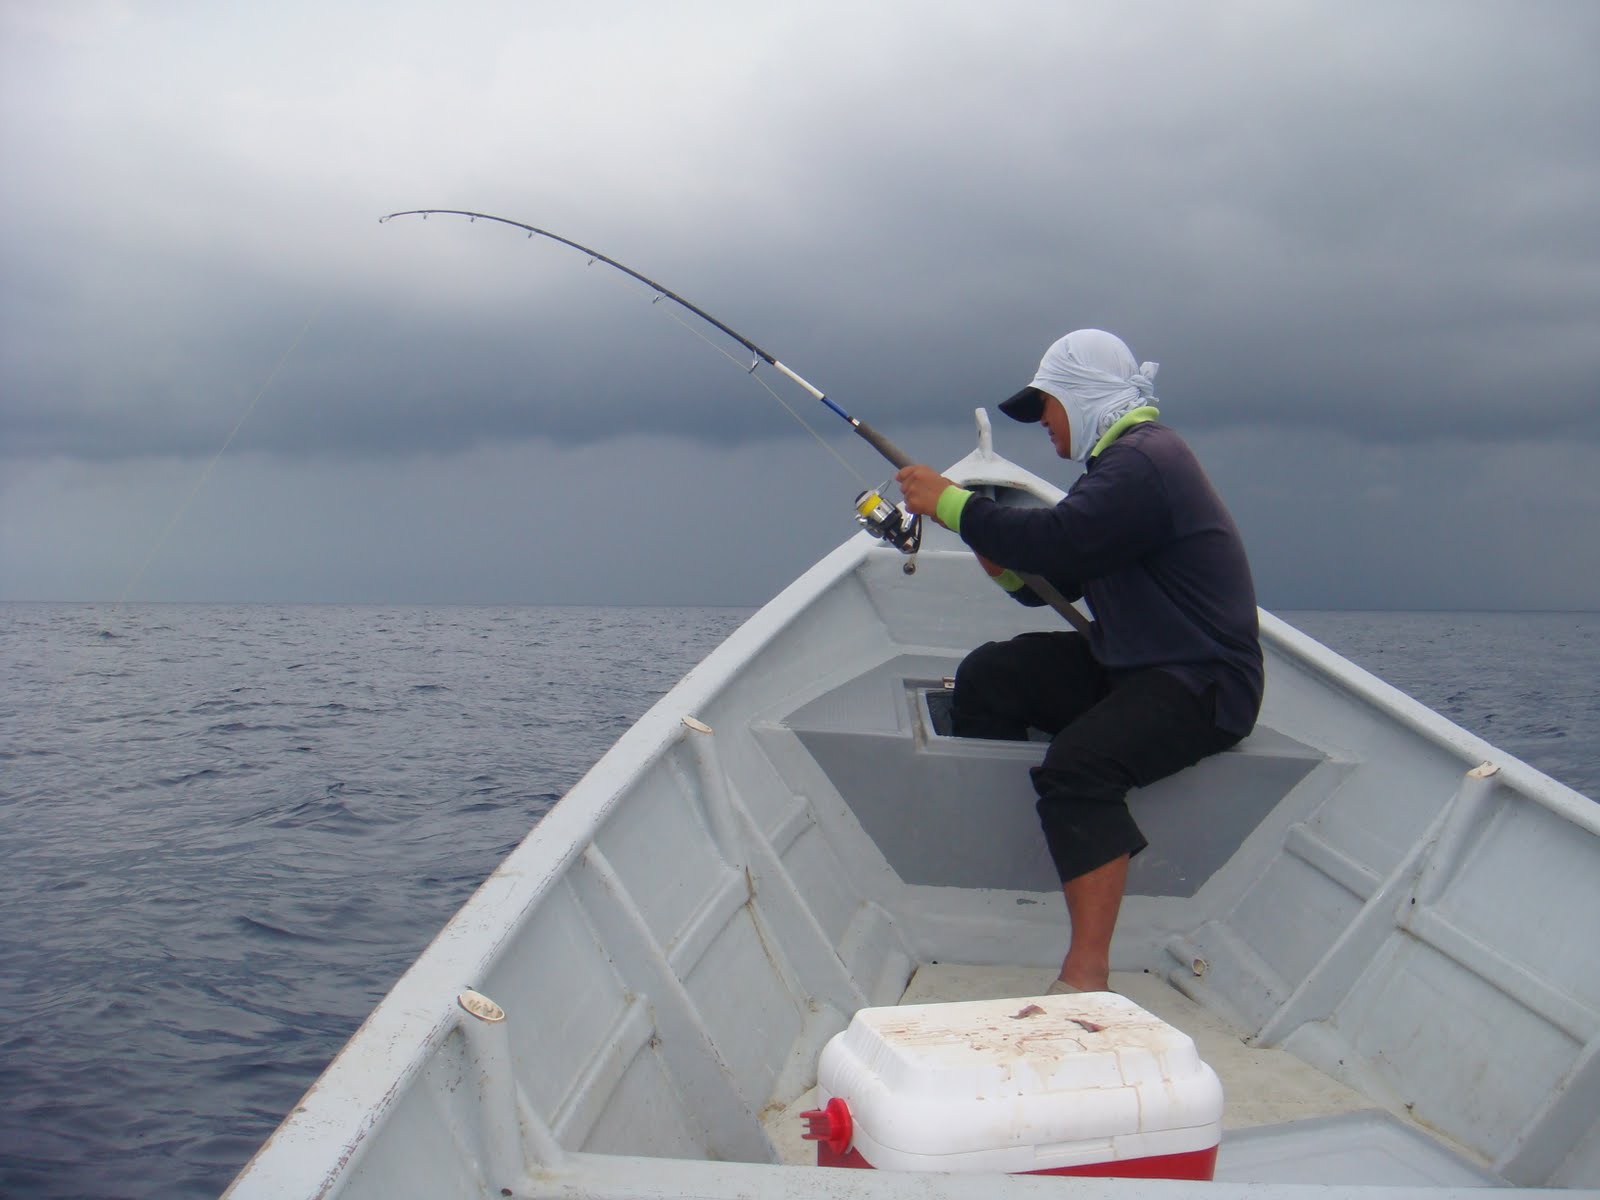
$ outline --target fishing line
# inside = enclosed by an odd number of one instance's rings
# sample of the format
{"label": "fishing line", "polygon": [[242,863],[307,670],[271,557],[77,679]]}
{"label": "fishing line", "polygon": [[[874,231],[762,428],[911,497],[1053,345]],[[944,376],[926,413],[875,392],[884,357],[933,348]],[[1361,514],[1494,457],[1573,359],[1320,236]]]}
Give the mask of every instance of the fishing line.
{"label": "fishing line", "polygon": [[754,382],[758,384],[803,428],[850,474],[864,486],[868,485],[865,477],[786,400],[777,392],[765,378],[746,366],[740,359],[706,335],[703,329],[691,324],[671,308],[663,310],[667,317],[698,338],[714,351],[742,369]]}
{"label": "fishing line", "polygon": [[[278,358],[259,388],[236,421],[219,448],[212,456],[113,604],[98,632],[101,638],[117,637],[111,628],[114,618],[179,523],[222,457],[293,354],[320,317],[331,299],[331,295],[322,300]],[[59,706],[69,682],[75,673],[75,668],[61,674],[46,709],[53,715]],[[80,644],[77,649],[77,657],[87,652],[87,646]]]}
{"label": "fishing line", "polygon": [[[590,263],[602,262],[649,288],[655,294],[653,303],[665,298],[718,330],[750,352],[755,358],[746,369],[751,375],[764,362],[792,381],[850,425],[852,429],[897,468],[910,465],[915,461],[867,423],[847,412],[827,395],[749,338],[677,293],[619,261],[587,246],[547,230],[520,221],[468,210],[421,209],[394,212],[379,218],[381,224],[398,217],[416,215],[425,218],[434,214],[466,217],[471,221],[486,220],[524,230],[530,238],[538,236],[560,243],[588,256]],[[786,403],[784,408],[799,417]]]}
{"label": "fishing line", "polygon": [[[657,287],[639,288],[624,284],[642,299],[646,299],[667,318],[698,339],[710,349],[737,367],[763,389],[854,478],[865,487],[866,481],[862,474],[778,392],[754,368],[760,363],[747,363],[707,335],[704,328],[687,320],[672,306],[660,307],[661,300],[678,300]],[[591,267],[600,259],[592,255],[585,265]]]}
{"label": "fishing line", "polygon": [[245,424],[282,369],[327,307],[330,297],[323,299],[276,361],[258,390],[245,408],[220,446],[210,459],[114,603],[108,618],[116,613],[139,582],[205,484],[219,461]]}

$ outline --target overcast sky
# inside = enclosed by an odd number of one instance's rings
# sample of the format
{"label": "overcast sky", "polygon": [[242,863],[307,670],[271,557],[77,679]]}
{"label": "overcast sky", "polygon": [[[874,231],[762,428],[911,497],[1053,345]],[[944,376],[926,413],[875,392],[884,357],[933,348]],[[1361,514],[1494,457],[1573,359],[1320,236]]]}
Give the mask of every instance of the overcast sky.
{"label": "overcast sky", "polygon": [[[850,500],[889,471],[827,410],[773,376],[774,387],[850,461],[846,471],[758,386],[603,265],[503,226],[440,217],[377,222],[398,208],[468,208],[526,221],[591,245],[655,277],[745,333],[915,454],[944,467],[971,448],[973,412],[1026,384],[1044,347],[1070,328],[1104,326],[1159,363],[1164,418],[1194,444],[1242,526],[1267,608],[1600,608],[1600,4],[1551,2],[953,3],[193,3],[0,0],[4,99],[0,237],[0,599],[759,604],[853,530]],[[995,416],[999,451],[1066,484],[1041,432]]]}

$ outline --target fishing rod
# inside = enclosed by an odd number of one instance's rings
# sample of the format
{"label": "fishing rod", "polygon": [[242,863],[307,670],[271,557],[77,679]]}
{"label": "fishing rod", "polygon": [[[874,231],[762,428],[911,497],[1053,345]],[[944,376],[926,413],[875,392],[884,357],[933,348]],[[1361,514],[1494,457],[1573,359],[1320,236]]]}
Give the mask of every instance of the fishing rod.
{"label": "fishing rod", "polygon": [[[594,249],[550,231],[520,221],[468,210],[421,209],[392,212],[378,219],[380,224],[402,216],[450,215],[494,222],[526,231],[529,238],[543,237],[587,255],[590,263],[601,262],[645,285],[660,299],[668,299],[734,341],[755,356],[746,372],[753,375],[763,361],[785,376],[842,419],[897,470],[917,462],[864,421],[848,413],[830,397],[749,338],[684,297],[638,271]],[[909,575],[915,571],[915,556],[921,546],[922,516],[908,512],[903,502],[895,505],[883,497],[881,488],[869,488],[858,495],[855,505],[857,521],[872,535],[892,545],[907,557],[902,569]],[[1022,574],[1023,580],[1035,593],[1085,635],[1089,626],[1081,613],[1048,581],[1033,574]]]}
{"label": "fishing rod", "polygon": [[[446,209],[421,209],[395,212],[380,218],[380,224],[407,215],[448,215],[495,222],[526,231],[529,237],[540,236],[584,253],[592,262],[601,262],[644,284],[662,298],[673,302],[736,342],[754,356],[747,373],[753,374],[763,361],[790,380],[850,425],[855,432],[898,470],[916,461],[870,425],[847,412],[829,396],[749,338],[678,293],[609,256],[556,233],[516,220],[478,212]],[[870,533],[894,546],[908,556],[907,574],[915,569],[910,557],[915,555],[921,544],[921,516],[910,514],[903,505],[891,504],[878,488],[869,488],[856,498],[857,519]]]}

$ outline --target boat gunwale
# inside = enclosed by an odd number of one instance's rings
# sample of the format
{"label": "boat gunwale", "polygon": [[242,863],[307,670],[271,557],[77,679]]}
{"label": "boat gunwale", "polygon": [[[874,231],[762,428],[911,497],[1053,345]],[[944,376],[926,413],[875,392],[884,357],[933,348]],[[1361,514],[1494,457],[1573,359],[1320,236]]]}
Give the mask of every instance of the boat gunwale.
{"label": "boat gunwale", "polygon": [[1263,608],[1258,610],[1261,636],[1287,660],[1297,660],[1311,667],[1319,676],[1338,685],[1382,714],[1457,757],[1467,770],[1487,762],[1499,769],[1501,783],[1591,834],[1600,837],[1600,800],[1592,799],[1467,730]]}

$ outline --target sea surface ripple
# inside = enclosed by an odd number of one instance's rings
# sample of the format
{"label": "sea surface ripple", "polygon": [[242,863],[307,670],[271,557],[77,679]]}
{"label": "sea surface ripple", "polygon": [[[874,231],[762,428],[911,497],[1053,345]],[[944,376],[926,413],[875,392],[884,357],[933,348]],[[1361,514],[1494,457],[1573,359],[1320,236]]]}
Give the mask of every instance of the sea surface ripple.
{"label": "sea surface ripple", "polygon": [[0,656],[7,685],[0,709],[0,1196],[43,1197],[216,1197],[411,961],[495,865],[631,723],[748,614],[738,609],[467,608],[0,605]]}

